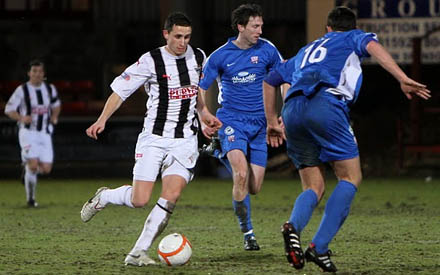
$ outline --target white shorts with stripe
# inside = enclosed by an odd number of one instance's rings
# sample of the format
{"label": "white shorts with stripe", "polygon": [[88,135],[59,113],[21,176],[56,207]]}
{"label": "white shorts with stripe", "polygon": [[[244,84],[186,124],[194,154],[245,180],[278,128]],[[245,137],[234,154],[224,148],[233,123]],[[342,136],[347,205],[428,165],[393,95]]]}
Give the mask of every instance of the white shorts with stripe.
{"label": "white shorts with stripe", "polygon": [[44,131],[39,131],[31,130],[24,128],[20,128],[18,136],[19,136],[19,142],[21,149],[21,154],[22,162],[26,162],[30,159],[39,159],[40,162],[49,163],[53,163],[53,148],[52,139],[51,135]]}
{"label": "white shorts with stripe", "polygon": [[135,180],[150,181],[155,182],[160,172],[162,177],[162,178],[168,175],[178,175],[185,179],[187,183],[193,178],[193,168],[195,167],[198,156],[198,145],[197,136],[195,135],[188,138],[169,138],[143,132],[139,134],[135,152],[135,164],[133,170],[133,179]]}

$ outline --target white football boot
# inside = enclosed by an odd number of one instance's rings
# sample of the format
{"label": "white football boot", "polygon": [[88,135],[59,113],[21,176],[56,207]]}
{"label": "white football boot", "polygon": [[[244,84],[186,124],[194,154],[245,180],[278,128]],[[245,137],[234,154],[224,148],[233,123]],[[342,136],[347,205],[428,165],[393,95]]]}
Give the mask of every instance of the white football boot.
{"label": "white football boot", "polygon": [[156,262],[148,256],[146,251],[144,250],[136,250],[138,251],[131,252],[127,255],[124,262],[125,262],[125,265],[141,266],[154,265],[156,264]]}
{"label": "white football boot", "polygon": [[83,206],[81,212],[81,218],[83,222],[87,222],[93,218],[93,216],[104,208],[105,208],[105,205],[100,204],[100,200],[101,194],[104,191],[110,189],[107,187],[101,187],[96,191],[95,195],[86,202]]}

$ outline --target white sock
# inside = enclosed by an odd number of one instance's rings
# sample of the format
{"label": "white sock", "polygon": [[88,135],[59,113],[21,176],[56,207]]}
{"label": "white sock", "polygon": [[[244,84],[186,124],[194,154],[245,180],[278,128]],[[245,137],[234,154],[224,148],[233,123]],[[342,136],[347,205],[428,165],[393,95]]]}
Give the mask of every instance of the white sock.
{"label": "white sock", "polygon": [[37,180],[37,176],[38,172],[34,172],[30,169],[28,165],[26,165],[25,168],[25,178],[24,176],[25,182],[25,188],[27,201],[32,200],[30,199],[35,200],[36,192]]}
{"label": "white sock", "polygon": [[167,225],[170,217],[175,206],[175,204],[168,201],[160,197],[159,199],[147,218],[145,222],[143,230],[130,254],[131,254],[138,250],[148,250],[151,245],[156,238],[156,237],[160,235]]}
{"label": "white sock", "polygon": [[103,206],[108,205],[106,204],[121,205],[125,205],[131,208],[135,208],[134,207],[131,202],[132,188],[133,187],[129,185],[125,185],[120,187],[119,188],[106,190],[101,193],[100,202]]}

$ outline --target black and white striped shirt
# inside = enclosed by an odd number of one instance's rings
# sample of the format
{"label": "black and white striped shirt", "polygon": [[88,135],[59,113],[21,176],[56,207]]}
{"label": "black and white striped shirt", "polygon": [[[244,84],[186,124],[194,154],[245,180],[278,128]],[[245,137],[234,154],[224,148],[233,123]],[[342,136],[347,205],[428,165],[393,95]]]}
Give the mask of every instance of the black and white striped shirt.
{"label": "black and white striped shirt", "polygon": [[61,103],[58,97],[57,91],[54,85],[44,82],[39,86],[35,86],[28,82],[17,87],[16,89],[7,102],[5,109],[5,113],[16,111],[22,116],[30,115],[32,119],[32,123],[29,126],[19,122],[19,128],[27,128],[36,131],[44,131],[48,133],[52,133],[52,127],[50,120],[52,109],[58,107]]}
{"label": "black and white striped shirt", "polygon": [[198,90],[198,86],[201,74],[201,69],[205,61],[206,57],[203,51],[192,47],[189,44],[186,53],[180,56],[176,56],[169,53],[164,46],[153,50],[145,54],[135,63],[130,66],[119,76],[115,78],[111,85],[112,90],[125,100],[143,84],[149,97],[146,104],[147,110],[147,114],[144,121],[144,130],[150,133],[164,137],[179,138],[184,138],[196,134],[198,126],[196,118],[196,108]]}

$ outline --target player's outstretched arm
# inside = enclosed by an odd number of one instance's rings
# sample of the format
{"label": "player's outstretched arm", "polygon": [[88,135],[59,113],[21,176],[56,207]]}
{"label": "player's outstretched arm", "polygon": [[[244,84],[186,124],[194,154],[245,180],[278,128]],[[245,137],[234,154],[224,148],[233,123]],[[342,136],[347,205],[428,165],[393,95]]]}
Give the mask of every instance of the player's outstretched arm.
{"label": "player's outstretched arm", "polygon": [[105,128],[106,121],[110,118],[113,113],[120,107],[123,101],[119,95],[114,92],[109,96],[101,113],[101,114],[95,123],[90,126],[86,131],[86,134],[90,137],[96,139],[98,138],[98,134],[100,134]]}
{"label": "player's outstretched arm", "polygon": [[276,105],[276,87],[269,84],[265,81],[263,81],[263,94],[264,106],[267,123],[267,134],[266,139],[268,144],[273,147],[278,147],[284,142],[282,141],[286,139],[283,127],[279,120],[277,116]]}
{"label": "player's outstretched arm", "polygon": [[428,99],[431,97],[430,92],[426,87],[426,85],[417,82],[410,78],[404,73],[391,56],[381,44],[375,41],[370,41],[366,48],[369,54],[378,60],[379,64],[399,81],[402,90],[408,99],[412,99],[412,93],[424,99]]}

